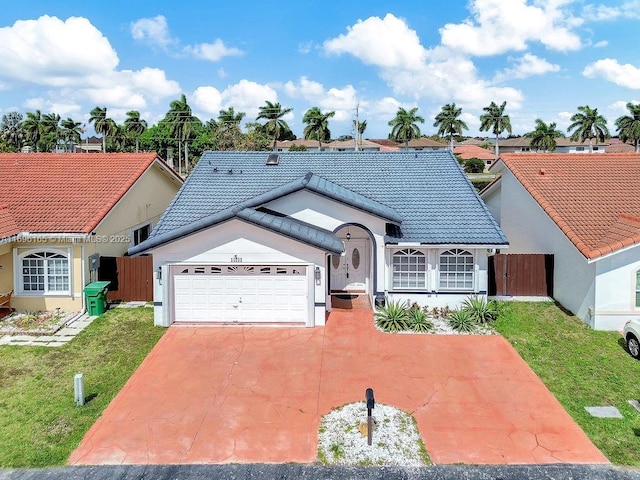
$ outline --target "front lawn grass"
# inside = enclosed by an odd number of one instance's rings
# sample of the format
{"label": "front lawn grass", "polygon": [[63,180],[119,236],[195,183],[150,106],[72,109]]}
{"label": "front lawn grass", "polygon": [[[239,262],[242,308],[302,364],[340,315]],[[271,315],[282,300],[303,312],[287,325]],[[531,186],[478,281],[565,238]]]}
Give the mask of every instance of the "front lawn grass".
{"label": "front lawn grass", "polygon": [[[640,467],[640,413],[628,404],[627,400],[640,398],[640,361],[635,360],[625,351],[623,337],[617,332],[594,331],[574,316],[567,313],[553,303],[500,302],[500,316],[495,325],[497,329],[514,347],[594,443],[612,463]],[[624,417],[623,419],[591,417],[584,409],[589,406],[616,406]]]}
{"label": "front lawn grass", "polygon": [[[153,326],[153,312],[151,308],[140,307],[131,309],[111,309],[95,320],[69,343],[61,347],[0,346],[0,467],[37,467],[62,465],[90,427],[96,420],[163,334],[165,329]],[[74,404],[74,377],[76,373],[83,373],[86,404],[80,408]]]}

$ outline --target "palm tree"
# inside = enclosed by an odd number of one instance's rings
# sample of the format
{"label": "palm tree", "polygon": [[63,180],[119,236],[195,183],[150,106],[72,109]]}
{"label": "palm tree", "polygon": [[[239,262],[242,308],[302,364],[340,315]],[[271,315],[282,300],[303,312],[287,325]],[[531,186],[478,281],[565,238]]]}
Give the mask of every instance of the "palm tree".
{"label": "palm tree", "polygon": [[16,111],[12,111],[2,116],[2,121],[0,125],[0,137],[9,145],[13,148],[13,151],[19,151],[22,146],[23,139],[25,138],[25,133],[22,126],[23,118],[22,114]]}
{"label": "palm tree", "polygon": [[415,138],[419,138],[421,135],[420,129],[416,123],[424,123],[424,118],[416,114],[418,107],[415,107],[408,111],[401,107],[398,110],[394,119],[388,122],[389,126],[392,126],[390,137],[396,141],[405,143],[405,148],[408,148],[409,141]]}
{"label": "palm tree", "polygon": [[592,141],[595,137],[598,141],[602,142],[609,137],[609,132],[606,125],[607,121],[602,115],[598,114],[597,109],[592,109],[588,106],[578,106],[578,113],[574,114],[570,119],[573,123],[568,128],[569,132],[575,130],[570,137],[572,141],[579,141],[584,142],[587,138],[589,141],[589,153],[592,153]]}
{"label": "palm tree", "polygon": [[482,131],[487,131],[491,130],[495,137],[495,155],[497,159],[499,156],[499,144],[498,140],[499,136],[502,132],[506,131],[510,134],[512,133],[512,129],[509,116],[504,114],[504,110],[506,106],[506,101],[499,106],[494,102],[492,101],[489,106],[482,108],[485,113],[480,116],[481,124],[479,130]]}
{"label": "palm tree", "polygon": [[22,125],[25,133],[25,137],[27,141],[32,143],[36,152],[39,152],[39,145],[43,132],[43,118],[40,110],[36,110],[35,112],[27,112],[26,115],[27,118],[23,121]]}
{"label": "palm tree", "polygon": [[367,120],[360,121],[358,120],[353,120],[353,125],[355,134],[356,144],[356,150],[359,150],[362,141],[362,137],[367,127]]}
{"label": "palm tree", "polygon": [[117,126],[113,119],[107,117],[107,107],[95,107],[90,113],[89,123],[93,123],[95,132],[103,135],[103,152],[106,152],[106,137],[112,135],[116,132]]}
{"label": "palm tree", "polygon": [[625,105],[631,114],[629,115],[622,116],[616,119],[615,123],[620,140],[626,143],[629,142],[633,142],[635,151],[635,153],[640,153],[640,104],[634,104],[630,102]]}
{"label": "palm tree", "polygon": [[264,119],[266,122],[263,126],[267,134],[271,134],[273,137],[273,150],[276,151],[276,143],[280,135],[281,131],[290,129],[287,123],[282,118],[293,110],[292,108],[284,108],[278,103],[273,103],[269,101],[266,101],[264,106],[259,107],[259,114],[256,118],[256,120]]}
{"label": "palm tree", "polygon": [[434,127],[438,127],[438,135],[444,138],[445,136],[449,139],[450,145],[450,150],[453,151],[453,139],[454,135],[461,135],[464,130],[468,130],[468,127],[464,121],[459,118],[462,112],[462,108],[456,108],[455,103],[444,105],[439,113],[435,117]]}
{"label": "palm tree", "polygon": [[43,115],[42,120],[42,136],[43,150],[48,151],[54,151],[58,141],[61,137],[61,131],[60,124],[61,118],[58,114],[52,113]]}
{"label": "palm tree", "polygon": [[226,110],[219,110],[218,123],[221,129],[234,128],[239,128],[242,120],[246,115],[245,112],[235,112],[234,107],[230,107]]}
{"label": "palm tree", "polygon": [[540,119],[536,119],[535,130],[532,131],[525,134],[525,137],[530,138],[530,147],[547,152],[553,152],[556,148],[556,138],[565,138],[564,133],[556,129],[556,123],[554,122],[547,124]]}
{"label": "palm tree", "polygon": [[172,136],[178,140],[178,158],[179,172],[182,173],[181,168],[181,155],[182,145],[184,142],[184,154],[185,174],[188,168],[188,141],[191,137],[197,123],[201,123],[199,119],[192,114],[192,110],[187,101],[185,94],[182,94],[180,99],[170,102],[170,109],[165,118],[169,121]]}
{"label": "palm tree", "polygon": [[145,120],[140,118],[140,112],[133,110],[126,112],[127,117],[124,122],[124,128],[126,133],[135,137],[136,145],[136,154],[139,150],[139,139],[142,134],[147,130],[148,126]]}
{"label": "palm tree", "polygon": [[331,135],[328,125],[328,120],[336,115],[334,111],[322,113],[319,107],[312,107],[303,115],[303,122],[307,124],[303,132],[305,139],[316,139],[319,143],[319,150],[322,150],[322,141],[326,141],[330,139]]}
{"label": "palm tree", "polygon": [[70,117],[66,118],[68,119],[62,120],[61,124],[62,128],[62,135],[65,141],[65,151],[69,153],[69,143],[71,142],[80,143],[81,131],[81,122],[76,122]]}

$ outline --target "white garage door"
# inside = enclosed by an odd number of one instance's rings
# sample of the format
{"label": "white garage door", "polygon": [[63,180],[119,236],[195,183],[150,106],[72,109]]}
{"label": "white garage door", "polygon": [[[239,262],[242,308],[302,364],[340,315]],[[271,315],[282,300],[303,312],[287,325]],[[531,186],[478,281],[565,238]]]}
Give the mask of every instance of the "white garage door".
{"label": "white garage door", "polygon": [[306,266],[259,266],[243,265],[241,266],[205,266],[175,267],[173,278],[174,294],[174,320],[180,322],[264,323],[283,322],[307,323],[309,295]]}

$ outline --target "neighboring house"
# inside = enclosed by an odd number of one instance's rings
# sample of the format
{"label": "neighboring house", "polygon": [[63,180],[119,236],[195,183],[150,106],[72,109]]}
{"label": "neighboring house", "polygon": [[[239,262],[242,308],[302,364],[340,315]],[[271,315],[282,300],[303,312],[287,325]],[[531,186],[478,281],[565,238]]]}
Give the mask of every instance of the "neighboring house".
{"label": "neighboring house", "polygon": [[[538,152],[530,146],[531,139],[523,136],[504,139],[499,141],[499,153],[545,153],[541,151]],[[589,140],[583,142],[573,141],[568,138],[556,138],[556,148],[554,153],[589,153]],[[610,143],[601,143],[594,139],[592,146],[592,153],[605,153],[606,148]]]}
{"label": "neighboring house", "polygon": [[108,256],[122,256],[129,248],[145,239],[182,184],[182,180],[154,153],[136,154],[68,154],[42,153],[18,154],[2,153],[0,157],[0,171],[4,180],[0,192],[0,293],[12,291],[11,306],[17,310],[49,311],[59,308],[63,311],[80,311],[84,308],[83,288],[89,280],[89,256],[96,253]]}
{"label": "neighboring house", "polygon": [[455,155],[463,160],[468,160],[474,158],[476,158],[485,162],[485,167],[489,168],[495,159],[495,153],[477,145],[469,144],[464,145],[460,145],[454,146],[453,152]]}
{"label": "neighboring house", "polygon": [[368,139],[372,142],[376,143],[380,145],[380,151],[387,152],[395,151],[399,151],[400,147],[399,143],[393,140],[387,139]]}
{"label": "neighboring house", "polygon": [[457,306],[471,294],[486,295],[488,254],[493,249],[507,247],[507,240],[450,151],[433,152],[313,153],[205,152],[147,241],[129,250],[130,255],[152,253],[157,278],[154,287],[155,324],[168,326],[174,322],[279,323],[313,326],[324,325],[326,312],[331,310],[332,295],[366,295],[372,303],[391,300],[418,302],[423,306]]}
{"label": "neighboring house", "polygon": [[491,171],[502,175],[480,194],[509,239],[509,254],[554,254],[553,295],[556,300],[593,328],[604,330],[621,330],[625,322],[640,315],[640,197],[637,192],[640,181],[640,154],[593,154],[589,155],[555,154],[502,154],[500,160],[492,166]]}
{"label": "neighboring house", "polygon": [[[325,149],[323,144],[323,149],[332,152],[352,152],[356,151],[356,139],[349,139],[347,140],[336,140],[327,144]],[[363,151],[372,152],[381,150],[381,145],[366,139],[358,139],[357,151]]]}
{"label": "neighboring house", "polygon": [[102,137],[90,136],[82,140],[81,143],[75,144],[75,151],[78,153],[97,153],[102,152],[103,142]]}
{"label": "neighboring house", "polygon": [[401,151],[424,151],[445,150],[449,150],[449,144],[437,141],[424,137],[420,137],[422,138],[413,139],[408,142],[408,146],[405,146],[405,143],[399,141],[399,147]]}
{"label": "neighboring house", "polygon": [[[320,148],[318,140],[296,139],[294,140],[277,141],[276,146],[276,150],[280,152],[284,152],[288,151],[293,146],[299,147],[302,146],[306,147],[307,151],[311,152],[315,152],[320,151]],[[327,143],[322,142],[322,150],[327,149]]]}

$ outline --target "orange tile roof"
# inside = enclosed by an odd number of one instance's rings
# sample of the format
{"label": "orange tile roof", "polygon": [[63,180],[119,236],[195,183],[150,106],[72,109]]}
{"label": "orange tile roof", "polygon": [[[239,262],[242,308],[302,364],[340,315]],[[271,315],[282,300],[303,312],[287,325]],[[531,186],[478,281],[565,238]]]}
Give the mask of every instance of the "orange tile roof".
{"label": "orange tile roof", "polygon": [[529,154],[502,154],[500,158],[519,181],[585,257],[593,259],[631,245],[640,243],[640,198],[638,187],[640,183],[640,154]]}
{"label": "orange tile roof", "polygon": [[3,180],[0,189],[0,239],[19,232],[44,233],[90,233],[149,166],[159,157],[154,153],[126,153],[120,154],[84,153],[32,153],[24,154],[2,153],[0,157],[0,170]]}
{"label": "orange tile roof", "polygon": [[473,144],[467,144],[465,145],[459,145],[454,147],[453,153],[458,156],[465,160],[473,158],[477,158],[481,160],[495,160],[495,154],[491,151]]}
{"label": "orange tile roof", "polygon": [[10,237],[18,234],[19,230],[13,217],[7,205],[0,205],[0,239]]}

